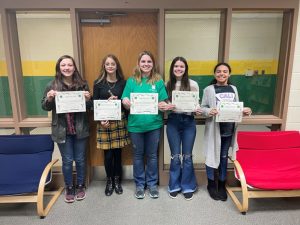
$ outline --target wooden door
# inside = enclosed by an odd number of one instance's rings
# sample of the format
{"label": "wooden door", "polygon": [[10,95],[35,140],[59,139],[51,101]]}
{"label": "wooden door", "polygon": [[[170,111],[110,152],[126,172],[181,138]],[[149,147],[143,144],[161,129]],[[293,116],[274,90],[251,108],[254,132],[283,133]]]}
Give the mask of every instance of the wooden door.
{"label": "wooden door", "polygon": [[[128,13],[124,16],[116,16],[110,17],[111,23],[102,25],[90,24],[82,24],[81,27],[83,46],[84,74],[85,78],[88,82],[89,86],[92,92],[94,80],[98,77],[102,60],[105,55],[109,54],[113,54],[117,56],[121,64],[126,79],[132,75],[134,67],[137,65],[137,58],[139,53],[144,50],[148,50],[152,52],[157,59],[158,50],[157,52],[158,39],[157,13]],[[91,166],[100,166],[104,165],[103,160],[103,151],[96,148],[96,121],[95,123],[91,117],[91,132],[89,144],[89,155]],[[132,165],[132,157],[131,146],[127,146],[123,151],[122,159],[123,165]]]}

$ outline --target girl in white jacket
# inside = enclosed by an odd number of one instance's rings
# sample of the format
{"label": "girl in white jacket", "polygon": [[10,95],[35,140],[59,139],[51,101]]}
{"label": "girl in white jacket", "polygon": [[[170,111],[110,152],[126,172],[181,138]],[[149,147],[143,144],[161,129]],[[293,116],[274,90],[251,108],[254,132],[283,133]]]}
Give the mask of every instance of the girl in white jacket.
{"label": "girl in white jacket", "polygon": [[[218,63],[214,69],[214,79],[209,86],[204,89],[204,91],[201,106],[203,116],[206,117],[204,139],[204,145],[206,161],[206,170],[208,181],[207,189],[211,198],[218,200],[227,201],[227,195],[225,187],[227,171],[228,150],[232,146],[232,157],[235,158],[235,153],[237,149],[236,134],[237,123],[231,122],[221,122],[223,123],[216,122],[214,117],[218,114],[217,107],[217,102],[222,101],[238,102],[239,100],[237,88],[231,84],[229,80],[231,69],[227,63]],[[243,107],[243,115],[251,115],[251,109],[247,107]],[[218,169],[218,178],[215,177],[214,169]]]}

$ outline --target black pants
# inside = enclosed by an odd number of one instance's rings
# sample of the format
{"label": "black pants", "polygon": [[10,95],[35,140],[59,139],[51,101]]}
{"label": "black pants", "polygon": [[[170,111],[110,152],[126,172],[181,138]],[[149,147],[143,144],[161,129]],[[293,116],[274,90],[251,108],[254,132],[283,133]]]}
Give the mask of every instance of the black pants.
{"label": "black pants", "polygon": [[117,149],[104,150],[104,163],[107,177],[112,177],[117,176],[121,177],[122,173],[121,156],[121,149],[119,148],[115,148]]}

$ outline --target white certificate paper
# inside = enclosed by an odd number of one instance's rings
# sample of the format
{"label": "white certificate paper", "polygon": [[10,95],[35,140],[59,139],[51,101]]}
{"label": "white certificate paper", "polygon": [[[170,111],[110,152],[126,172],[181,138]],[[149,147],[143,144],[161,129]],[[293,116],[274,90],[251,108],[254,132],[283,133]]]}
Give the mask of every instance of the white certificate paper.
{"label": "white certificate paper", "polygon": [[84,91],[66,91],[64,92],[57,92],[57,94],[55,98],[56,109],[56,113],[62,113],[81,112],[85,112],[86,110],[86,103],[84,93]]}
{"label": "white certificate paper", "polygon": [[130,96],[131,105],[130,108],[130,114],[158,114],[158,93],[131,93]]}
{"label": "white certificate paper", "polygon": [[224,102],[220,101],[217,105],[218,114],[216,116],[216,122],[241,122],[242,120],[243,102]]}
{"label": "white certificate paper", "polygon": [[102,120],[121,120],[121,100],[94,100],[94,119],[95,121]]}
{"label": "white certificate paper", "polygon": [[185,91],[172,91],[172,105],[173,103],[176,107],[175,109],[176,111],[185,112],[193,112],[195,111],[197,106],[199,103],[199,92]]}

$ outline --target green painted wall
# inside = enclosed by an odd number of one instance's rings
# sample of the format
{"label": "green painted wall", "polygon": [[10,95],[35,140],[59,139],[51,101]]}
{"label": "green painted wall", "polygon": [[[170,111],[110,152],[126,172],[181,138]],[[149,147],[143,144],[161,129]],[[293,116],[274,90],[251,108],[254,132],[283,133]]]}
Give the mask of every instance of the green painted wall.
{"label": "green painted wall", "polygon": [[[273,113],[273,107],[275,95],[277,76],[275,75],[260,75],[248,77],[243,75],[232,75],[230,78],[232,84],[233,84],[237,87],[239,94],[240,101],[244,101],[244,106],[251,107],[254,114],[260,115],[271,114]],[[200,97],[202,100],[203,90],[212,81],[213,77],[212,75],[208,76],[191,76],[191,80],[192,79],[199,83],[200,93]]]}
{"label": "green painted wall", "polygon": [[[232,75],[230,79],[233,84],[238,88],[240,100],[244,102],[244,105],[252,108],[254,114],[258,114],[262,115],[267,114],[272,114],[273,112],[274,96],[275,94],[277,75],[260,75],[248,77],[241,75]],[[41,116],[47,116],[47,112],[41,109],[41,99],[46,86],[53,78],[53,76],[27,76],[23,77],[24,85],[25,98],[28,116],[38,117]],[[9,91],[8,81],[7,77],[0,77],[0,93],[2,97],[0,99],[0,117],[11,117],[12,115],[11,105]],[[204,88],[209,85],[214,76],[210,75],[206,76],[207,75],[196,76],[194,75],[190,78],[199,83],[200,93],[200,98],[202,98]]]}
{"label": "green painted wall", "polygon": [[0,76],[0,118],[7,117],[12,117],[12,108],[10,98],[9,88],[8,77],[6,76]]}
{"label": "green painted wall", "polygon": [[53,80],[53,76],[35,76],[29,77],[31,76],[25,76],[27,77],[23,77],[24,87],[25,98],[27,110],[27,115],[36,117],[37,116],[47,116],[47,111],[44,111],[41,107],[41,99],[43,95],[47,83]]}

